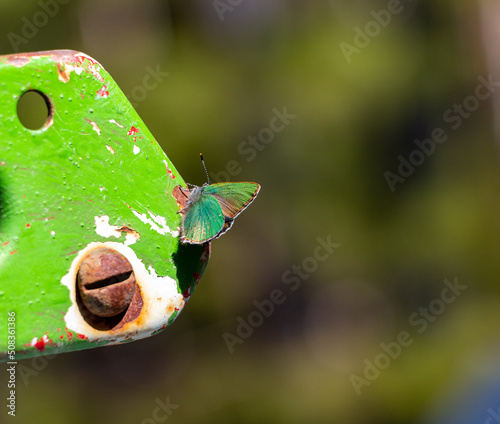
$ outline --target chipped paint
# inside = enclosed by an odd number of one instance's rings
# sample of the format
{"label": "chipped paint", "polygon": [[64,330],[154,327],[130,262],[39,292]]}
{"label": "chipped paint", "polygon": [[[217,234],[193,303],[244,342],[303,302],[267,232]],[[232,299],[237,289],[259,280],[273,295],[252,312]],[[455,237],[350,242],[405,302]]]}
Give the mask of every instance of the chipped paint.
{"label": "chipped paint", "polygon": [[73,69],[73,66],[65,64],[66,63],[60,63],[57,65],[58,73],[58,77],[61,82],[66,83],[70,80],[70,74]]}
{"label": "chipped paint", "polygon": [[148,218],[145,213],[141,214],[135,210],[132,210],[135,216],[140,219],[144,223],[150,225],[151,229],[157,232],[162,235],[170,234],[174,237],[179,237],[179,230],[171,230],[166,223],[166,218],[159,215],[155,215],[149,211],[148,212],[151,218]]}
{"label": "chipped paint", "polygon": [[182,294],[186,302],[188,301],[191,296],[191,287],[188,287]]}
{"label": "chipped paint", "polygon": [[92,125],[93,130],[99,135],[101,135],[101,131],[99,127],[96,122],[90,120],[86,118],[85,119],[88,123]]}
{"label": "chipped paint", "polygon": [[34,337],[30,342],[30,346],[34,347],[39,351],[44,351],[47,344],[52,344],[52,342],[46,334],[41,337],[43,338],[38,339],[38,337]]}
{"label": "chipped paint", "polygon": [[98,80],[102,82],[104,82],[104,77],[101,76],[100,71],[102,69],[102,65],[91,57],[83,53],[75,53],[74,57],[78,63],[83,64],[86,60],[90,63],[88,67],[89,72]]}
{"label": "chipped paint", "polygon": [[127,133],[127,135],[134,135],[138,133],[139,131],[139,129],[133,126],[132,125],[130,129]]}
{"label": "chipped paint", "polygon": [[140,152],[140,148],[136,145],[134,145],[133,150],[134,155],[136,155]]}
{"label": "chipped paint", "polygon": [[134,243],[139,240],[140,236],[140,234],[136,231],[126,226],[119,227],[119,231],[124,232],[126,233],[124,245],[129,245]]}
{"label": "chipped paint", "polygon": [[128,246],[129,245],[133,244],[139,240],[140,234],[136,231],[128,227],[124,226],[120,227],[111,225],[109,223],[109,216],[105,215],[100,217],[99,216],[95,216],[96,233],[106,238],[113,237],[117,238],[121,237],[122,233],[126,233],[125,238],[124,244]]}
{"label": "chipped paint", "polygon": [[17,56],[12,56],[7,59],[9,63],[16,67],[22,67],[29,63],[34,56],[28,53],[23,56],[15,55]]}
{"label": "chipped paint", "polygon": [[123,125],[119,124],[115,119],[110,119],[109,122],[114,124],[121,128],[123,128]]}
{"label": "chipped paint", "polygon": [[136,232],[129,232],[131,233],[127,233],[125,237],[124,245],[128,246],[135,243],[139,238],[140,237],[138,233]]}
{"label": "chipped paint", "polygon": [[100,217],[99,216],[95,216],[96,233],[106,238],[113,237],[119,238],[121,236],[121,232],[118,226],[113,226],[109,224],[109,216],[104,215]]}
{"label": "chipped paint", "polygon": [[163,160],[164,164],[165,164],[166,170],[169,176],[173,179],[175,179],[175,176],[171,170],[169,169],[168,164],[166,160]]}
{"label": "chipped paint", "polygon": [[[110,341],[110,344],[116,344],[125,340],[136,340],[151,336],[159,328],[168,323],[170,318],[184,307],[185,303],[184,297],[178,292],[176,281],[168,276],[158,276],[154,268],[150,265],[147,269],[131,248],[120,243],[114,242],[92,242],[79,252],[77,256],[73,261],[67,274],[62,277],[61,281],[69,290],[71,305],[64,317],[67,328],[87,338],[91,341]],[[116,250],[127,258],[133,268],[137,284],[142,297],[143,304],[138,317],[118,328],[105,331],[97,330],[85,321],[78,308],[76,297],[76,274],[83,259],[90,251],[103,247]],[[110,339],[110,334],[114,336]]]}
{"label": "chipped paint", "polygon": [[108,86],[104,85],[97,91],[97,96],[99,96],[103,98],[107,98],[109,96],[109,92],[107,91],[107,87]]}
{"label": "chipped paint", "polygon": [[65,62],[59,62],[57,65],[58,73],[58,77],[61,82],[65,83],[69,82],[71,73],[72,72],[74,71],[77,75],[81,75],[82,71],[83,73],[83,68],[77,65],[75,67],[73,64]]}

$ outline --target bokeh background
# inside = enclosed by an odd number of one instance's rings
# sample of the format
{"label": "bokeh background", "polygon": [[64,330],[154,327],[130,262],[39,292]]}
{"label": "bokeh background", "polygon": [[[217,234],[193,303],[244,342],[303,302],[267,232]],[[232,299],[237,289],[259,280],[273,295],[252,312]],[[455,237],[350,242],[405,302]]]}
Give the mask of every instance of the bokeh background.
{"label": "bokeh background", "polygon": [[[352,0],[321,1],[197,0],[123,2],[116,0],[48,0],[15,2],[4,0],[0,2],[0,53],[60,49],[80,50],[97,59],[113,76],[186,181],[200,185],[206,180],[197,155],[202,151],[213,179],[223,180],[229,169],[231,181],[257,181],[263,186],[260,195],[228,234],[213,243],[210,263],[186,310],[167,331],[143,341],[22,362],[31,372],[18,375],[17,422],[84,423],[92,422],[149,423],[332,423],[358,424],[399,423],[485,423],[500,419],[499,296],[500,177],[498,147],[500,76],[496,52],[499,41],[500,11],[496,1]],[[294,116],[268,143],[249,143],[269,126],[278,109]],[[54,1],[58,10],[26,38],[22,28]],[[438,129],[445,140],[424,156],[415,141],[427,139]],[[257,304],[269,304],[274,289],[284,293],[267,318],[257,319]],[[144,78],[152,68],[163,72],[155,89],[142,90]],[[397,170],[410,157],[420,163],[411,170]],[[237,328],[252,315],[254,331]],[[337,244],[326,255],[319,239]],[[227,345],[224,334],[241,338],[239,343]],[[170,416],[157,408],[167,403]],[[1,421],[11,419],[3,411]]]}

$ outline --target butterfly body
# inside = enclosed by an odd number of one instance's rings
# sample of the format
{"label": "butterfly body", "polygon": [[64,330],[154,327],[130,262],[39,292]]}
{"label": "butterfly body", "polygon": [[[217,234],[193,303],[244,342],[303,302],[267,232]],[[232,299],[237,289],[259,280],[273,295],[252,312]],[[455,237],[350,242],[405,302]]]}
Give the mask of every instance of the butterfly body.
{"label": "butterfly body", "polygon": [[260,185],[252,182],[240,182],[228,183],[205,184],[201,187],[195,186],[190,190],[181,189],[183,194],[188,195],[185,207],[180,212],[182,217],[180,242],[192,244],[202,244],[219,237],[231,228],[233,221],[256,197],[260,189]]}

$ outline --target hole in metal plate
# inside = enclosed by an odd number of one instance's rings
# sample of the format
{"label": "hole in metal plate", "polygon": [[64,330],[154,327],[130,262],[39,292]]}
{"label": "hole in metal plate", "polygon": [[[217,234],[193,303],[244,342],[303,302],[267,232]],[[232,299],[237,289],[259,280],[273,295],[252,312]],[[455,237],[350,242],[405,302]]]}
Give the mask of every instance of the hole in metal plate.
{"label": "hole in metal plate", "polygon": [[52,105],[48,97],[39,91],[33,90],[29,90],[22,95],[19,100],[17,106],[17,115],[23,126],[30,130],[40,130],[48,125],[52,117]]}

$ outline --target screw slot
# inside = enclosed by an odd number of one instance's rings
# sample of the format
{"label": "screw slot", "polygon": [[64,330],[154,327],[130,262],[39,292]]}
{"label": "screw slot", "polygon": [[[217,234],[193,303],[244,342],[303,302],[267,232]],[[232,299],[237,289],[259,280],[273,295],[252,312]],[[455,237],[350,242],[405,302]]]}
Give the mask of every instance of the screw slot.
{"label": "screw slot", "polygon": [[98,281],[92,283],[88,283],[84,286],[86,290],[91,290],[98,289],[118,283],[125,281],[131,277],[132,271],[128,272],[125,272],[125,273],[110,277],[106,279]]}

